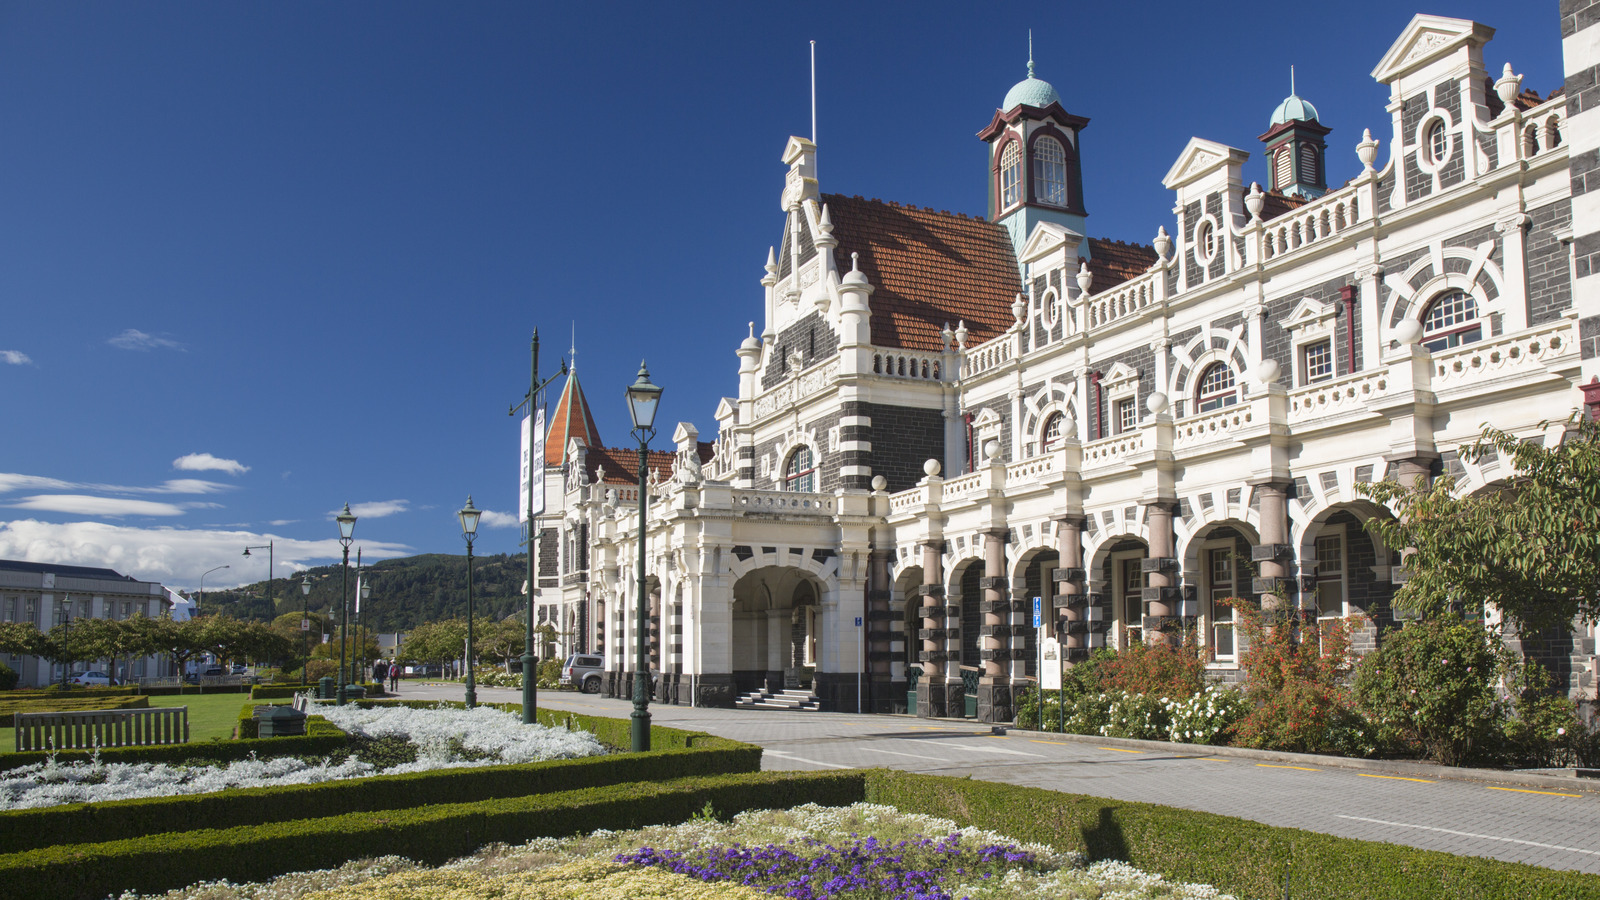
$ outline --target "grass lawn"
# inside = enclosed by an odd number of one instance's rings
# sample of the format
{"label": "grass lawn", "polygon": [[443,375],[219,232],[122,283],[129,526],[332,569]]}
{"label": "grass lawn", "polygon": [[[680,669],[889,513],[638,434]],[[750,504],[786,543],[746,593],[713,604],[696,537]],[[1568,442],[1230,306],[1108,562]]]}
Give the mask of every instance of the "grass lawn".
{"label": "grass lawn", "polygon": [[[191,743],[230,738],[241,710],[250,701],[247,693],[196,694],[151,696],[149,700],[151,707],[172,707],[187,706]],[[0,753],[15,752],[15,728],[0,728]]]}

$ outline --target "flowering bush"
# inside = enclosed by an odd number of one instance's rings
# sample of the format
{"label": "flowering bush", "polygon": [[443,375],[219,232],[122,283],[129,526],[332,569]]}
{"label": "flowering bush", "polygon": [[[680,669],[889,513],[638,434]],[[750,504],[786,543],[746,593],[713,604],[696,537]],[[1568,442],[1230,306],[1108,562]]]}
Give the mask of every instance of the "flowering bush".
{"label": "flowering bush", "polygon": [[1136,641],[1128,649],[1104,656],[1098,666],[1099,690],[1118,690],[1136,694],[1152,694],[1175,698],[1192,696],[1201,690],[1205,682],[1205,655],[1199,646],[1197,637],[1192,629],[1186,633],[1180,646],[1175,647],[1162,642],[1147,644]]}
{"label": "flowering bush", "polygon": [[1105,736],[1153,740],[1165,740],[1170,732],[1169,699],[1151,694],[1136,694],[1123,691],[1113,691],[1106,694],[1111,699],[1106,708],[1105,722],[1101,726],[1098,733]]}
{"label": "flowering bush", "polygon": [[522,685],[522,677],[520,673],[511,673],[497,666],[495,667],[477,667],[474,672],[475,680],[478,686],[504,687],[520,689]]}
{"label": "flowering bush", "polygon": [[1240,691],[1211,684],[1198,694],[1178,700],[1167,700],[1165,704],[1169,725],[1169,732],[1166,739],[1174,742],[1219,745],[1228,743],[1233,726],[1248,713],[1249,705]]}
{"label": "flowering bush", "polygon": [[1360,752],[1349,745],[1362,730],[1345,678],[1351,670],[1350,633],[1359,618],[1323,622],[1301,621],[1293,614],[1280,617],[1269,626],[1260,607],[1246,599],[1230,598],[1223,601],[1235,609],[1239,629],[1248,641],[1239,661],[1246,674],[1244,693],[1250,707],[1235,726],[1236,741],[1243,746],[1298,752]]}
{"label": "flowering bush", "polygon": [[[900,812],[889,807],[860,803],[840,809],[807,805],[787,810],[745,812],[726,823],[700,816],[680,825],[561,838],[539,838],[518,847],[495,845],[439,868],[424,868],[395,857],[349,864],[338,869],[286,875],[266,884],[203,883],[161,895],[165,900],[468,900],[486,897],[522,900],[747,900],[760,896],[867,898],[971,898],[975,900],[1110,900],[1230,900],[1209,886],[1174,883],[1111,860],[1083,868],[1081,856],[1041,845],[1019,844],[1001,835],[974,828],[957,829],[949,820]],[[119,900],[142,900],[130,891]]]}
{"label": "flowering bush", "polygon": [[60,764],[52,756],[44,762],[0,773],[0,810],[220,791],[225,789],[313,783],[374,775],[503,763],[519,763],[597,755],[605,751],[592,734],[523,723],[514,715],[482,706],[474,710],[340,707],[327,705],[318,712],[351,735],[355,756],[341,760],[306,761],[290,757],[239,761],[223,766],[101,763],[96,752],[91,762]]}

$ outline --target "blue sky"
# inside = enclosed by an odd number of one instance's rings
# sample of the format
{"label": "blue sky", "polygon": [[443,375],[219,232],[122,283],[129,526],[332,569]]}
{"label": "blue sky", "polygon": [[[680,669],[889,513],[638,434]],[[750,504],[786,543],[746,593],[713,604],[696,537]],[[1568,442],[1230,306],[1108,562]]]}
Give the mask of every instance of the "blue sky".
{"label": "blue sky", "polygon": [[1297,66],[1297,88],[1328,124],[1331,183],[1360,170],[1353,148],[1365,126],[1388,145],[1387,93],[1368,74],[1416,11],[1476,19],[1501,30],[1485,52],[1492,75],[1508,60],[1542,94],[1562,84],[1557,5],[1457,2],[1419,10],[1391,3],[1348,2],[1331,11],[1272,3],[1231,3],[1225,16],[1199,4],[749,3],[0,3],[0,410],[10,428],[0,460],[0,557],[101,566],[187,588],[215,565],[208,587],[262,579],[266,561],[240,557],[244,545],[276,542],[279,574],[338,556],[334,512],[349,501],[367,558],[464,550],[454,513],[469,494],[489,511],[478,552],[514,552],[518,436],[507,410],[527,389],[529,335],[540,329],[547,374],[576,337],[578,371],[607,443],[629,443],[623,392],[643,356],[664,393],[659,449],[684,419],[712,438],[717,399],[737,390],[735,349],[761,308],[762,262],[781,233],[782,148],[789,134],[809,134],[808,40],[817,40],[819,171],[823,190],[982,214],[986,148],[974,136],[1025,69],[1029,27],[1039,76],[1054,83],[1070,112],[1090,117],[1082,153],[1092,234],[1145,242],[1173,217],[1160,180],[1192,134],[1251,151],[1247,176],[1266,181],[1256,142]]}

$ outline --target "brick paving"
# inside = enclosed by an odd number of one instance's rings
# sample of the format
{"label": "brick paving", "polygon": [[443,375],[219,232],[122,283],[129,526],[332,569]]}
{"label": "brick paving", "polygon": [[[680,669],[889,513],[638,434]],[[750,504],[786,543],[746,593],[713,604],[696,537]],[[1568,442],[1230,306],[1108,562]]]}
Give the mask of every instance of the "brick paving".
{"label": "brick paving", "polygon": [[[878,767],[989,780],[1123,800],[1165,804],[1328,834],[1600,874],[1600,785],[1574,779],[1571,787],[1500,785],[1442,777],[1394,776],[1330,766],[1285,754],[1270,760],[1214,756],[1205,748],[1150,751],[1017,731],[998,737],[976,723],[907,717],[754,710],[719,710],[651,705],[654,723],[707,732],[763,746],[763,768],[773,770]],[[543,692],[540,706],[624,718],[632,708],[626,701],[568,693]],[[460,699],[461,688],[406,685],[401,695]],[[517,701],[517,691],[480,688],[480,701]]]}

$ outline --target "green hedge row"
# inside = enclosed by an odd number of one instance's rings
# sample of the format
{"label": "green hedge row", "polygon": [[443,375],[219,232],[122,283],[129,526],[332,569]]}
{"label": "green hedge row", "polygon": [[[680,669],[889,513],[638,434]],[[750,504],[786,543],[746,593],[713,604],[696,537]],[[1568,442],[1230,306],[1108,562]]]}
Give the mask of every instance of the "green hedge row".
{"label": "green hedge row", "polygon": [[63,900],[99,898],[127,891],[157,892],[201,881],[223,879],[240,882],[269,879],[286,871],[334,867],[352,859],[397,854],[431,864],[443,863],[492,842],[520,843],[538,836],[565,836],[604,828],[617,830],[684,821],[710,804],[721,814],[764,808],[785,808],[807,802],[841,805],[857,801],[864,795],[864,776],[859,772],[794,773],[774,772],[616,785],[529,796],[371,812],[159,835],[98,843],[55,846],[0,856],[0,882],[11,896],[35,896]]}
{"label": "green hedge row", "polygon": [[302,687],[297,685],[254,685],[250,692],[252,700],[274,700],[291,699],[299,693],[314,692],[315,686]]}
{"label": "green hedge row", "polygon": [[[324,757],[345,749],[349,740],[344,732],[320,716],[309,716],[306,736],[237,740],[217,740],[158,746],[111,748],[100,749],[100,760],[109,763],[159,763],[178,764],[199,760],[231,762],[255,756],[262,759],[287,756],[308,757]],[[0,772],[42,762],[52,755],[47,750],[0,754]],[[62,750],[53,754],[59,762],[80,762],[92,759],[92,751]]]}
{"label": "green hedge row", "polygon": [[140,709],[149,707],[148,697],[142,696],[122,695],[118,696],[104,695],[87,697],[78,695],[61,694],[53,698],[13,701],[8,698],[0,703],[0,727],[14,727],[15,715],[19,713],[50,712],[71,712],[93,710],[107,710]]}
{"label": "green hedge row", "polygon": [[[231,826],[520,796],[618,784],[760,771],[760,747],[711,736],[683,733],[698,739],[695,749],[662,749],[643,754],[621,753],[595,757],[526,764],[448,769],[302,785],[238,789],[209,794],[137,799],[0,812],[0,854],[83,840],[85,834],[103,840],[116,840],[145,834]],[[270,744],[298,739],[278,738],[239,743]]]}
{"label": "green hedge row", "polygon": [[1551,900],[1600,896],[1600,877],[1266,825],[1244,819],[1151,804],[1113,800],[982,781],[881,770],[868,771],[866,799],[908,811],[952,818],[960,825],[976,825],[1012,837],[1085,853],[1092,859],[1123,859],[1138,868],[1176,879],[1209,884],[1235,896],[1264,899],[1285,896],[1331,900]]}
{"label": "green hedge row", "polygon": [[138,693],[137,686],[128,686],[106,687],[92,686],[86,687],[75,686],[65,689],[57,687],[0,691],[0,704],[18,700],[50,699],[55,698],[92,696],[103,697],[132,695]]}
{"label": "green hedge row", "polygon": [[[539,724],[554,727],[567,727],[592,733],[603,744],[614,749],[628,749],[631,745],[631,721],[627,718],[613,718],[581,715],[545,708],[537,708],[535,717]],[[652,725],[651,732],[651,750],[680,749],[715,745],[724,740],[708,734]],[[462,701],[380,699],[356,701],[363,709],[384,706],[399,706],[416,709],[447,708],[464,708]],[[521,716],[522,708],[521,703],[482,703],[478,704]]]}

